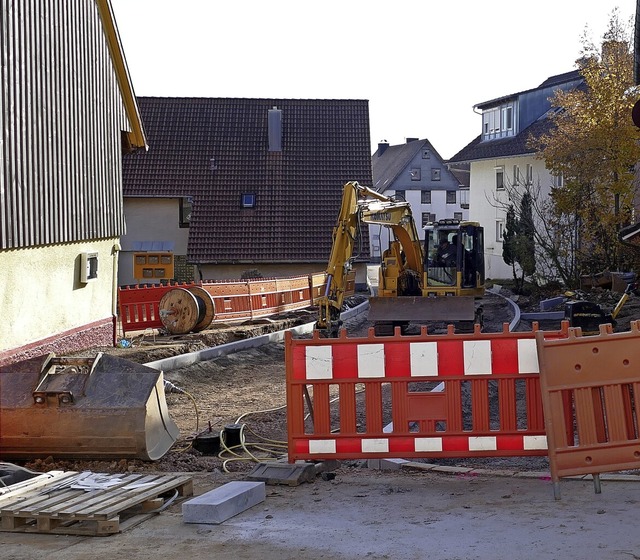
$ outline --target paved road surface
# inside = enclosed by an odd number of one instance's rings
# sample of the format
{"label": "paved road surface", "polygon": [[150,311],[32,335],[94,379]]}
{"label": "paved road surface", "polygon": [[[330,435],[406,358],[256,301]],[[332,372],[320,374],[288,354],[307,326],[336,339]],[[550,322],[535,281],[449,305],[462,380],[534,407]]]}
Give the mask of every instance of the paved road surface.
{"label": "paved road surface", "polygon": [[[75,537],[30,534],[0,533],[0,550],[2,559],[72,560],[89,559],[163,560],[260,559],[264,560],[311,559],[359,559],[498,560],[563,559],[633,560],[640,557],[640,532],[637,525],[640,494],[640,483],[602,480],[602,494],[596,495],[590,481],[562,480],[562,500],[554,501],[551,482],[545,477],[526,478],[425,473],[385,473],[342,467],[333,481],[319,480],[296,487],[267,486],[267,500],[219,525],[193,525],[183,523],[179,503],[122,534],[106,537]],[[198,474],[196,494],[212,488],[211,479]]]}

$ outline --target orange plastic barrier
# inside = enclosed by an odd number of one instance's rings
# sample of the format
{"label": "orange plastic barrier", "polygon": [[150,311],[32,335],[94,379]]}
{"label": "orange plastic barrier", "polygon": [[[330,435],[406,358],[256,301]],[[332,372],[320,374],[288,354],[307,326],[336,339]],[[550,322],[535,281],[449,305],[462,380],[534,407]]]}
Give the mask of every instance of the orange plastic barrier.
{"label": "orange plastic barrier", "polygon": [[[214,303],[214,322],[255,319],[289,311],[313,306],[319,297],[324,294],[326,286],[326,273],[317,273],[312,275],[283,278],[238,280],[214,282],[210,281],[186,284],[154,285],[145,285],[119,288],[118,295],[119,314],[124,333],[149,328],[164,328],[160,317],[159,304],[163,296],[169,291],[175,288],[201,287],[211,295]],[[355,294],[355,273],[351,272],[347,280],[347,295]]]}
{"label": "orange plastic barrier", "polygon": [[[288,332],[285,337],[285,350],[288,420],[288,460],[433,457],[469,457],[543,455],[547,454],[543,412],[540,394],[535,332],[510,333],[506,324],[502,333],[456,334],[450,325],[447,335],[428,335],[424,327],[420,335],[410,336],[375,337],[371,328],[367,338],[347,338],[344,330],[337,339],[321,339],[316,332],[312,339],[296,339]],[[543,337],[558,338],[567,336],[568,328],[566,322],[560,331],[545,331]]]}
{"label": "orange plastic barrier", "polygon": [[159,309],[159,302],[166,293],[172,289],[179,287],[187,287],[201,284],[188,283],[190,284],[154,285],[147,285],[119,288],[118,295],[119,316],[124,333],[149,328],[161,328],[163,325],[160,318]]}
{"label": "orange plastic barrier", "polygon": [[547,340],[537,333],[543,405],[549,442],[549,458],[555,498],[560,499],[559,481],[561,477],[590,474],[594,475],[596,492],[600,492],[599,473],[640,468],[640,441],[638,411],[640,392],[640,321],[631,322],[631,332],[613,333],[610,325],[602,325],[598,336],[581,336],[581,329],[570,329],[568,338],[564,340]]}

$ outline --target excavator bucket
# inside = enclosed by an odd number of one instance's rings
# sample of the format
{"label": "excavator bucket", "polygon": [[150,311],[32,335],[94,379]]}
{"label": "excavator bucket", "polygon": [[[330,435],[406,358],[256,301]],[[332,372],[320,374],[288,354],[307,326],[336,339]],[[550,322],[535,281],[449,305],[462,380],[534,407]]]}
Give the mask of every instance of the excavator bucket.
{"label": "excavator bucket", "polygon": [[369,321],[380,322],[392,321],[399,322],[456,321],[473,321],[475,316],[475,300],[472,296],[440,297],[401,296],[403,297],[369,297],[370,308],[368,314]]}
{"label": "excavator bucket", "polygon": [[81,357],[60,357],[50,354],[0,367],[0,454],[2,458],[30,459],[39,457],[105,459],[131,459],[156,460],[163,456],[177,440],[180,431],[169,416],[165,398],[163,372],[117,357],[101,354],[91,358]]}

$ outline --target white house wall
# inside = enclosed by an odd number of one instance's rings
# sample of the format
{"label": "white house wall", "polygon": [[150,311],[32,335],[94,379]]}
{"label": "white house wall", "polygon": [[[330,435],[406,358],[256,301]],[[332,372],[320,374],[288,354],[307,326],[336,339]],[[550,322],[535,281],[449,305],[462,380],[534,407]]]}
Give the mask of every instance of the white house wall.
{"label": "white house wall", "polygon": [[[405,190],[405,200],[410,204],[413,215],[421,240],[425,238],[422,221],[422,214],[425,213],[435,214],[435,219],[438,220],[448,218],[454,218],[454,213],[462,213],[462,218],[465,220],[469,218],[469,210],[462,208],[460,204],[461,190],[456,191],[456,204],[447,204],[446,199],[446,191],[431,189],[431,204],[421,204],[421,190]],[[369,225],[369,230],[371,254],[373,260],[378,262],[381,257],[381,252],[377,250],[380,246],[382,253],[389,246],[390,238],[390,228],[376,225]],[[389,191],[384,193],[388,195],[393,195],[394,191]],[[380,241],[375,238],[379,235]]]}
{"label": "white house wall", "polygon": [[542,195],[548,194],[552,179],[542,160],[537,159],[532,155],[524,156],[475,161],[471,163],[470,186],[470,201],[469,218],[480,223],[484,227],[485,241],[485,271],[487,279],[497,280],[513,278],[512,268],[504,262],[502,255],[503,249],[503,241],[498,238],[499,224],[506,225],[506,207],[498,204],[508,202],[506,190],[496,191],[496,170],[500,167],[504,168],[506,185],[511,185],[513,180],[513,167],[518,166],[522,180],[525,179],[527,165],[532,165],[532,179],[534,192],[540,184]]}
{"label": "white house wall", "polygon": [[180,211],[179,198],[125,198],[124,207],[126,229],[127,233],[121,240],[122,248],[119,261],[118,285],[128,285],[140,282],[133,277],[133,253],[134,243],[138,241],[170,241],[174,242],[173,256],[186,256],[187,250],[189,227],[180,228]]}

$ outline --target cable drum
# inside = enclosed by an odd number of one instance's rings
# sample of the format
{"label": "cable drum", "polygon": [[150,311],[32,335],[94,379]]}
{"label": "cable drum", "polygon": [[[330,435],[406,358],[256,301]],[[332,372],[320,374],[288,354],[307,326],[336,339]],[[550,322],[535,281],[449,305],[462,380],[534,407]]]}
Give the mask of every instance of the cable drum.
{"label": "cable drum", "polygon": [[212,296],[205,290],[198,286],[193,286],[187,289],[183,288],[175,288],[167,292],[161,299],[159,305],[160,320],[167,331],[173,334],[183,334],[200,331],[210,326],[215,314],[215,310]]}

